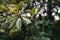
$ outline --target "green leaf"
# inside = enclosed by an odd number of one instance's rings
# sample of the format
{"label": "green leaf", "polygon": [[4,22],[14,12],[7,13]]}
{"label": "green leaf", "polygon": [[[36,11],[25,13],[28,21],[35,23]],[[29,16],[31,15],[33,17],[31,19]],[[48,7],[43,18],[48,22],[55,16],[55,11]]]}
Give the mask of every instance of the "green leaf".
{"label": "green leaf", "polygon": [[29,3],[30,0],[25,0],[24,3]]}
{"label": "green leaf", "polygon": [[15,31],[15,27],[13,27],[9,32],[9,36],[13,35],[14,31]]}
{"label": "green leaf", "polygon": [[32,23],[31,22],[30,20],[24,17],[21,18],[28,24]]}
{"label": "green leaf", "polygon": [[22,22],[21,23],[21,18],[18,18],[16,22],[16,28],[19,30],[21,30]]}
{"label": "green leaf", "polygon": [[16,20],[17,19],[13,20],[9,26],[9,28],[13,27],[16,21]]}
{"label": "green leaf", "polygon": [[0,27],[0,32],[5,32],[5,30],[1,28]]}

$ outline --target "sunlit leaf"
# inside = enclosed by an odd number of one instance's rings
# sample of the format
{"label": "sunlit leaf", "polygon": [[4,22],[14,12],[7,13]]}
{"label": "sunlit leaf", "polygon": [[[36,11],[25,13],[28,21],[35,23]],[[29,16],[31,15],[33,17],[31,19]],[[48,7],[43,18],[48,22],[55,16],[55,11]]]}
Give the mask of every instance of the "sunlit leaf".
{"label": "sunlit leaf", "polygon": [[17,8],[12,6],[8,6],[8,8],[9,12],[14,13],[18,12],[17,11]]}
{"label": "sunlit leaf", "polygon": [[22,23],[21,18],[18,18],[16,22],[16,28],[19,30],[21,30]]}
{"label": "sunlit leaf", "polygon": [[41,10],[37,12],[38,15],[43,13],[44,9],[42,7]]}
{"label": "sunlit leaf", "polygon": [[32,23],[31,22],[30,20],[24,17],[21,18],[28,24]]}
{"label": "sunlit leaf", "polygon": [[9,21],[13,18],[11,16],[7,16],[6,20]]}

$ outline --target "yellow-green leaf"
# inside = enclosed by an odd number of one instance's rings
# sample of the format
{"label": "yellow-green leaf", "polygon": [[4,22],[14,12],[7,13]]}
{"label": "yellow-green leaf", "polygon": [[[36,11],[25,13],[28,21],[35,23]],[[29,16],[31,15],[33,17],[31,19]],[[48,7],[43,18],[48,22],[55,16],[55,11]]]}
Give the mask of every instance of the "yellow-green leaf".
{"label": "yellow-green leaf", "polygon": [[11,3],[17,3],[17,0],[5,0],[6,2],[10,4]]}
{"label": "yellow-green leaf", "polygon": [[18,12],[17,11],[17,8],[12,6],[8,6],[9,12],[14,13]]}
{"label": "yellow-green leaf", "polygon": [[9,36],[13,35],[15,28],[14,26],[9,32],[9,34],[8,32]]}
{"label": "yellow-green leaf", "polygon": [[35,13],[35,7],[33,7],[30,11],[30,12],[33,16]]}
{"label": "yellow-green leaf", "polygon": [[23,7],[23,2],[21,2],[17,4],[16,7],[19,9]]}
{"label": "yellow-green leaf", "polygon": [[1,12],[4,8],[5,7],[4,4],[0,4],[0,10]]}

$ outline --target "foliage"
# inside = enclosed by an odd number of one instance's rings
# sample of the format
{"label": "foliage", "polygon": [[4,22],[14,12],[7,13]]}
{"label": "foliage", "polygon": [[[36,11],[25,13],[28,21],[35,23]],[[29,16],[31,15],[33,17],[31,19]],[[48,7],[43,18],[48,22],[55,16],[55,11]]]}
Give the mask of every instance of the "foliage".
{"label": "foliage", "polygon": [[[51,34],[55,32],[53,32],[54,28],[57,28],[55,27],[59,28],[60,25],[56,25],[58,24],[56,23],[60,24],[57,22],[60,20],[54,20],[51,14],[54,13],[50,11],[53,10],[54,6],[57,4],[60,4],[58,3],[54,4],[56,3],[52,3],[51,5],[51,1],[53,0],[43,1],[45,0],[41,1],[42,0],[38,1],[40,0],[35,1],[33,0],[34,1],[30,0],[5,0],[1,2],[4,2],[0,4],[0,40],[51,40],[54,34]],[[52,1],[56,2],[54,0]],[[50,6],[52,5],[53,7]],[[59,2],[58,0],[57,2]]]}

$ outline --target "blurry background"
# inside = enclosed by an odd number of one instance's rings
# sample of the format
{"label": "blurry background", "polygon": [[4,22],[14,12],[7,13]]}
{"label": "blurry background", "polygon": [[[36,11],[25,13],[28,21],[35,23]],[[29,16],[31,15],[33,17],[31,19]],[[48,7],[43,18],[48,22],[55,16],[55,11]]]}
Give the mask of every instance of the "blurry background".
{"label": "blurry background", "polygon": [[60,0],[0,0],[0,40],[60,40]]}

